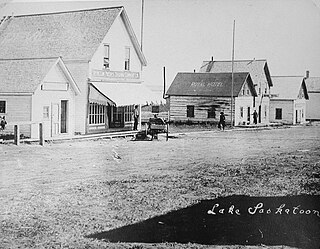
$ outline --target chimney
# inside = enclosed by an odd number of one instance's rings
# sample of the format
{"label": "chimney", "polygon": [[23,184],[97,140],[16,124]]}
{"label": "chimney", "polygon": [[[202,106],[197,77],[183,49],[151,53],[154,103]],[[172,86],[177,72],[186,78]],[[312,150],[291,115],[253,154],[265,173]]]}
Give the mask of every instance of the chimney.
{"label": "chimney", "polygon": [[214,57],[212,55],[211,60],[212,61],[214,61]]}
{"label": "chimney", "polygon": [[193,72],[195,73],[196,71],[194,68]]}
{"label": "chimney", "polygon": [[309,78],[309,70],[307,70],[306,73],[306,78]]}

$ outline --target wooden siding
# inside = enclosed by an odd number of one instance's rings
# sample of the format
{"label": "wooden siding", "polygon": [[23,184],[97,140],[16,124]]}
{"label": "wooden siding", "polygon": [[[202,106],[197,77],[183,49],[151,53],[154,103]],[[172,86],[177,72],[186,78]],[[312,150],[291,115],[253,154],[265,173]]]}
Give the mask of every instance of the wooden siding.
{"label": "wooden siding", "polygon": [[[230,112],[231,114],[231,98],[215,97],[206,97],[184,96],[171,96],[169,101],[170,105],[170,120],[175,121],[184,121],[201,122],[205,121],[206,122],[219,122],[219,115],[222,110],[225,114],[227,123],[231,122]],[[187,105],[194,105],[194,118],[187,117]],[[216,117],[214,118],[208,118],[208,111],[213,105],[216,109],[215,113]]]}
{"label": "wooden siding", "polygon": [[306,119],[309,120],[320,120],[320,92],[310,92],[308,93],[309,97],[309,100],[306,100]]}
{"label": "wooden siding", "polygon": [[[293,124],[294,122],[294,101],[292,100],[271,100],[270,103],[270,122],[282,123],[287,124]],[[276,108],[281,108],[282,110],[282,119],[276,119]]]}
{"label": "wooden siding", "polygon": [[[0,95],[0,100],[2,100],[6,101],[6,113],[1,115],[6,117],[6,119],[8,123],[7,128],[6,127],[7,132],[13,132],[13,130],[15,122],[24,122],[31,121],[32,98],[32,96],[30,95]],[[31,125],[21,125],[20,128],[20,133],[25,135],[26,136],[30,136],[31,132]]]}

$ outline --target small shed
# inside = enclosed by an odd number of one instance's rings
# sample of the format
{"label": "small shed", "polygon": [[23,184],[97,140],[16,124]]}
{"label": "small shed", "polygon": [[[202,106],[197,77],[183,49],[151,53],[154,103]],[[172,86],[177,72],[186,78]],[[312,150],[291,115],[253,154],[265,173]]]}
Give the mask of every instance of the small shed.
{"label": "small shed", "polygon": [[270,111],[270,121],[273,122],[287,124],[297,124],[306,122],[306,100],[309,99],[304,77],[302,76],[273,76],[272,81],[274,86],[271,88]]}
{"label": "small shed", "polygon": [[[198,122],[219,122],[219,113],[224,111],[226,118],[226,123],[231,123],[231,101],[233,106],[233,115],[235,124],[241,124],[253,121],[250,117],[253,110],[254,99],[257,95],[250,75],[249,73],[234,73],[234,77],[233,92],[232,89],[232,73],[178,73],[167,92],[167,103],[169,103],[169,116],[171,121],[178,121],[195,123]],[[233,102],[231,100],[233,96]]]}
{"label": "small shed", "polygon": [[13,125],[17,124],[21,125],[20,132],[27,137],[38,138],[38,123],[43,123],[45,137],[51,137],[63,135],[73,135],[75,130],[75,96],[80,94],[80,90],[60,57],[58,58],[40,58],[12,59],[0,60],[0,116],[5,116],[8,123],[8,131],[13,131]]}

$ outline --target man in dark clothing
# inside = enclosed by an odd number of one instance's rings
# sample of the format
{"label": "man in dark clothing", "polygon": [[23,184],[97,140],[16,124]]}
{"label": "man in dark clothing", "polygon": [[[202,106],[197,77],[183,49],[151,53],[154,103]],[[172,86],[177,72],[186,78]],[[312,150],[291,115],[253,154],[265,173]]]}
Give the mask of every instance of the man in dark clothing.
{"label": "man in dark clothing", "polygon": [[220,118],[218,126],[220,129],[220,130],[223,129],[224,131],[225,125],[225,116],[223,112],[220,112]]}
{"label": "man in dark clothing", "polygon": [[134,125],[133,130],[137,130],[139,117],[138,105],[135,105],[135,108],[133,113],[134,121]]}
{"label": "man in dark clothing", "polygon": [[5,119],[5,116],[3,116],[2,118],[1,116],[0,127],[3,131],[4,130],[7,123]]}
{"label": "man in dark clothing", "polygon": [[258,124],[257,123],[258,114],[255,109],[252,115],[253,115],[253,118],[254,124]]}

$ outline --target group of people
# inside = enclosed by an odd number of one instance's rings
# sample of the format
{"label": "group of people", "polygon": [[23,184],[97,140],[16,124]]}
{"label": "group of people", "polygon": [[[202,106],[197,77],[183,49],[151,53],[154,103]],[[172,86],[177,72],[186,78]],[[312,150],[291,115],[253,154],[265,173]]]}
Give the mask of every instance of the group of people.
{"label": "group of people", "polygon": [[[138,125],[139,115],[138,105],[136,105],[134,110],[133,112],[134,126],[133,130],[137,130]],[[225,121],[225,117],[224,112],[220,112],[219,123],[218,122],[218,127],[220,130],[224,130],[226,125]],[[253,120],[254,124],[257,124],[258,114],[255,109],[252,115],[253,115]],[[2,124],[1,125],[2,127]]]}
{"label": "group of people", "polygon": [[[225,117],[224,112],[220,112],[220,116],[219,120],[218,127],[220,130],[224,130],[225,128]],[[258,113],[256,111],[255,109],[252,115],[253,115],[253,123],[256,124],[257,124],[258,118]]]}

